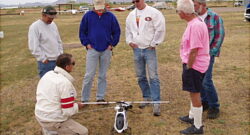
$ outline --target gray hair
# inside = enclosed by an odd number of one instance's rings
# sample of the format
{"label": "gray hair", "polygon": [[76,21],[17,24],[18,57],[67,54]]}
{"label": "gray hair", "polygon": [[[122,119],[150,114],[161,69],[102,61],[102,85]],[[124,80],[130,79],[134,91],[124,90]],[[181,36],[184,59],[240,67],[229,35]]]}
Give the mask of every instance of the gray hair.
{"label": "gray hair", "polygon": [[177,3],[177,10],[184,11],[182,12],[187,13],[191,14],[195,12],[194,8],[194,4],[192,0],[178,0]]}
{"label": "gray hair", "polygon": [[206,0],[193,0],[194,2],[205,3],[206,3]]}

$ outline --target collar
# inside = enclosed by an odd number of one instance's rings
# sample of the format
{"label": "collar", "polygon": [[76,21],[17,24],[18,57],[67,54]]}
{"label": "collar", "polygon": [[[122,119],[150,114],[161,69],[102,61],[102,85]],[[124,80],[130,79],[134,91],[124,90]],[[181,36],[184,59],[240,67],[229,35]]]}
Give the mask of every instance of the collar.
{"label": "collar", "polygon": [[[105,8],[104,9],[103,13],[102,11],[103,14],[109,11]],[[96,9],[95,11],[94,6],[92,10],[95,14],[96,13]]]}
{"label": "collar", "polygon": [[65,77],[71,82],[73,83],[74,79],[69,73],[62,68],[57,66],[56,66],[54,70],[54,72],[61,74]]}
{"label": "collar", "polygon": [[207,16],[208,16],[208,12],[203,13],[205,14],[198,16],[204,21]]}
{"label": "collar", "polygon": [[212,9],[208,8],[207,9],[207,16],[212,16],[213,14]]}

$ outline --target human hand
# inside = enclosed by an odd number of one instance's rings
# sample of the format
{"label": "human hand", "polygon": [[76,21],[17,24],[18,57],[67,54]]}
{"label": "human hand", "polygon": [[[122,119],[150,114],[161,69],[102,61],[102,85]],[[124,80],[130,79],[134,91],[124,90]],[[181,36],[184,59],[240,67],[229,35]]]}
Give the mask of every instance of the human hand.
{"label": "human hand", "polygon": [[49,60],[46,59],[46,60],[41,63],[48,64]]}
{"label": "human hand", "polygon": [[135,44],[131,42],[131,43],[128,44],[133,48],[138,48],[138,45]]}
{"label": "human hand", "polygon": [[85,105],[80,102],[77,102],[78,106],[79,109],[83,108]]}
{"label": "human hand", "polygon": [[188,70],[192,68],[193,67],[187,64],[186,65],[186,69]]}
{"label": "human hand", "polygon": [[112,52],[113,46],[111,45],[109,45],[107,49],[111,50]]}
{"label": "human hand", "polygon": [[155,50],[155,47],[148,47],[149,50]]}
{"label": "human hand", "polygon": [[92,49],[92,47],[89,43],[86,47],[88,48],[86,49]]}
{"label": "human hand", "polygon": [[210,55],[215,56],[217,55],[215,54],[217,54],[219,50],[217,48],[213,48],[211,49],[210,50]]}

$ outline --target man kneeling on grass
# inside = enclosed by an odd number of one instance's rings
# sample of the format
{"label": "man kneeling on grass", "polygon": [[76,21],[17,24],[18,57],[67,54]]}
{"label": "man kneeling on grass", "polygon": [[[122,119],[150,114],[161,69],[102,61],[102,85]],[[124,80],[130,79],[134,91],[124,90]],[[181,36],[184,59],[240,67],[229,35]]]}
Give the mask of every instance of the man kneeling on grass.
{"label": "man kneeling on grass", "polygon": [[210,57],[209,54],[209,37],[207,27],[203,20],[202,20],[194,14],[194,3],[190,0],[178,0],[177,5],[177,12],[180,18],[187,21],[187,26],[185,31],[182,37],[180,48],[180,54],[183,66],[182,81],[183,90],[190,92],[191,102],[191,107],[188,116],[185,116],[178,118],[182,121],[192,124],[192,126],[186,129],[181,131],[182,134],[203,134],[202,115],[202,107],[200,93],[203,88],[202,83],[206,70],[208,69]]}
{"label": "man kneeling on grass", "polygon": [[74,134],[83,135],[88,135],[88,129],[70,118],[70,117],[78,112],[78,109],[83,108],[84,105],[79,102],[75,103],[76,91],[72,83],[74,81],[73,77],[69,74],[73,69],[75,62],[71,54],[60,54],[56,61],[56,65],[55,69],[46,73],[40,80],[37,87],[36,98],[37,102],[35,108],[35,116],[42,128],[43,135],[51,134],[68,135],[76,135]]}

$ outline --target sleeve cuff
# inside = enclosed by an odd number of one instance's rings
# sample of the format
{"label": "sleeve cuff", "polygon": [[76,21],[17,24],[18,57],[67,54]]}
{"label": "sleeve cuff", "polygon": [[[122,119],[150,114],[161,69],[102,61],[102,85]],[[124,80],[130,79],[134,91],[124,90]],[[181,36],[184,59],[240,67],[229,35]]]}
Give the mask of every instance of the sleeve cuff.
{"label": "sleeve cuff", "polygon": [[152,44],[149,46],[154,47],[155,47],[159,44]]}

